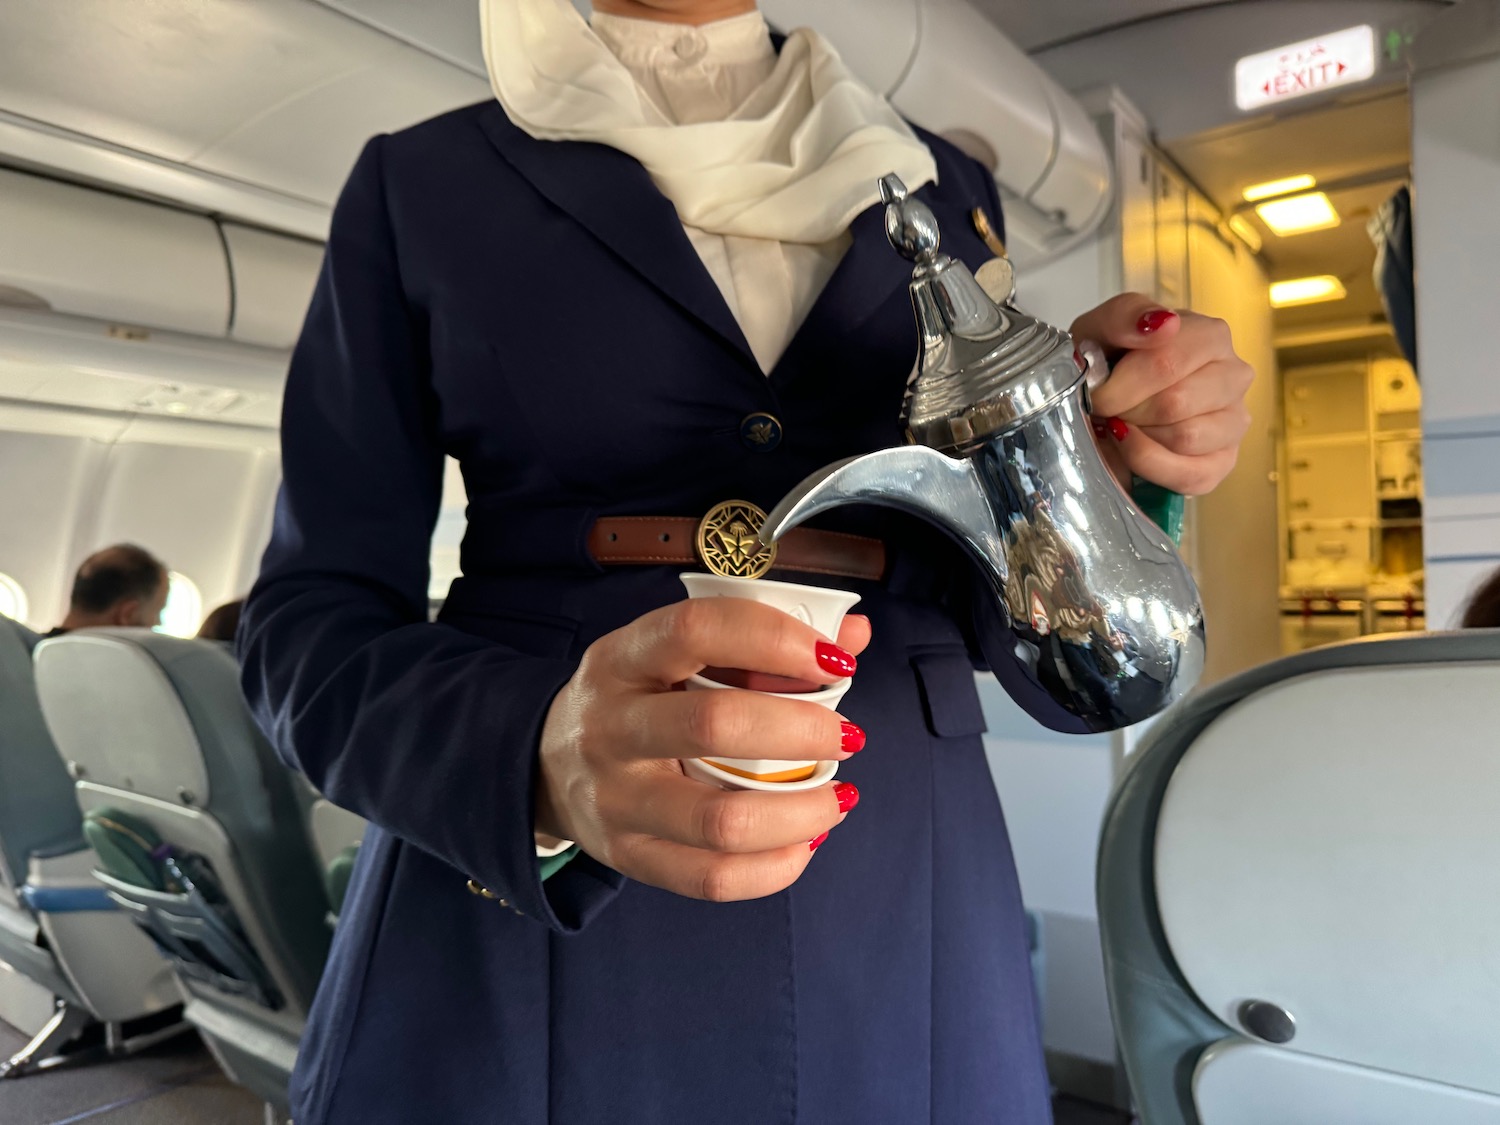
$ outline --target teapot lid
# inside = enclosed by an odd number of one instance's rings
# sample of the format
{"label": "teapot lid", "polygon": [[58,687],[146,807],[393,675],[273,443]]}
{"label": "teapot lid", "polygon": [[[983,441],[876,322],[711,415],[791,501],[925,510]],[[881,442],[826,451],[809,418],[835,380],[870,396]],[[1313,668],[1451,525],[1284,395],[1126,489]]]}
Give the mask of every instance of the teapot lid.
{"label": "teapot lid", "polygon": [[902,181],[892,173],[879,182],[886,209],[886,234],[893,247],[914,264],[910,293],[920,332],[920,350],[902,407],[909,440],[949,453],[967,454],[991,435],[1016,427],[1048,409],[1077,386],[1087,367],[1068,334],[1022,312],[1014,306],[1014,273],[1007,259],[997,259],[979,271],[984,284],[962,263],[939,252],[940,234],[935,216],[925,204],[911,197]]}

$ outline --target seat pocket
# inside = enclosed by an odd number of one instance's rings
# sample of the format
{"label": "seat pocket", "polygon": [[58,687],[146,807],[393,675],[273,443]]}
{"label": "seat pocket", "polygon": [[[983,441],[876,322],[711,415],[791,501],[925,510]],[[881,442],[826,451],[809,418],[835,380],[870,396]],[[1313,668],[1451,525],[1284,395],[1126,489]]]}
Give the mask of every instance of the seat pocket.
{"label": "seat pocket", "polygon": [[987,729],[976,685],[974,668],[966,650],[945,648],[940,650],[916,651],[910,659],[917,680],[926,722],[931,733],[938,737],[963,737],[983,734]]}

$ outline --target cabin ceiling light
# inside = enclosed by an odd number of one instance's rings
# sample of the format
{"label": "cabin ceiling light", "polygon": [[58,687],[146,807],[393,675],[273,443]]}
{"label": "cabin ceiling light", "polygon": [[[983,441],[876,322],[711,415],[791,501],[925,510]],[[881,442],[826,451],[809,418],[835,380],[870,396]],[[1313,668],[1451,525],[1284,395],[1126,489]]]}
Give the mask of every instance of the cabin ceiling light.
{"label": "cabin ceiling light", "polygon": [[1333,228],[1338,226],[1342,221],[1324,192],[1313,192],[1257,205],[1256,213],[1276,235],[1283,236]]}
{"label": "cabin ceiling light", "polygon": [[1342,299],[1347,296],[1347,290],[1339,278],[1329,275],[1324,275],[1273,283],[1270,287],[1270,303],[1274,309]]}
{"label": "cabin ceiling light", "polygon": [[1316,186],[1316,178],[1308,173],[1283,179],[1253,185],[1243,190],[1243,198],[1248,202],[1256,202],[1310,189]]}

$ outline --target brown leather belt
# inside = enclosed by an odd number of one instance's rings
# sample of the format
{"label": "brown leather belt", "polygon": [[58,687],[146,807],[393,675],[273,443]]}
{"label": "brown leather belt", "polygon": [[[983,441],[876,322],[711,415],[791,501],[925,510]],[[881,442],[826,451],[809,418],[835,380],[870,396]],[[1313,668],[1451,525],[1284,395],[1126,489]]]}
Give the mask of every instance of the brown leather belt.
{"label": "brown leather belt", "polygon": [[[593,559],[603,565],[655,564],[704,565],[715,572],[724,573],[718,564],[704,557],[703,535],[711,515],[701,520],[683,517],[603,517],[597,520],[589,534],[588,547]],[[883,577],[886,567],[886,546],[878,539],[808,528],[794,528],[779,539],[769,569],[792,571],[874,581]],[[759,545],[754,542],[748,550],[758,551]]]}

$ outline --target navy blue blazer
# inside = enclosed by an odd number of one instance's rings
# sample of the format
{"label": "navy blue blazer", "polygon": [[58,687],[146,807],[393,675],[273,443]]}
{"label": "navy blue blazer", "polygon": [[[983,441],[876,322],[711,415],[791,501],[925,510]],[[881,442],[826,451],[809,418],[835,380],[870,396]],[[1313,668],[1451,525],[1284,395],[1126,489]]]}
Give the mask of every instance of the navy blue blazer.
{"label": "navy blue blazer", "polygon": [[[838,583],[860,593],[875,631],[843,710],[869,732],[869,747],[840,770],[863,797],[792,890],[754,902],[709,905],[633,883],[586,855],[543,884],[531,844],[537,743],[548,704],[595,638],[683,595],[674,567],[599,568],[584,547],[598,515],[696,515],[731,496],[769,507],[808,473],[832,460],[900,442],[897,414],[916,348],[906,263],[886,244],[879,207],[856,219],[851,247],[775,370],[766,378],[669,204],[636,161],[604,146],[531,140],[493,102],[452,113],[366,146],[335,211],[322,274],[290,369],[282,428],[284,483],[262,572],[245,608],[240,640],[246,695],[281,754],[332,799],[371,821],[292,1083],[297,1123],[622,1123],[1034,1125],[1050,1119],[1019,893],[1001,812],[981,745],[966,567],[938,534],[893,512],[848,510],[836,525],[887,539],[894,563],[885,581]],[[941,220],[946,250],[976,267],[989,256],[970,212],[1000,213],[991,177],[945,142],[923,133],[937,158],[940,181],[919,191]],[[461,571],[436,623],[427,622],[428,557],[446,453],[460,461],[470,500]],[[772,451],[741,441],[741,419],[760,410],[777,416],[785,435]],[[1036,694],[1026,704],[1050,724],[1066,721]],[[504,905],[468,893],[469,877],[503,895]]]}

